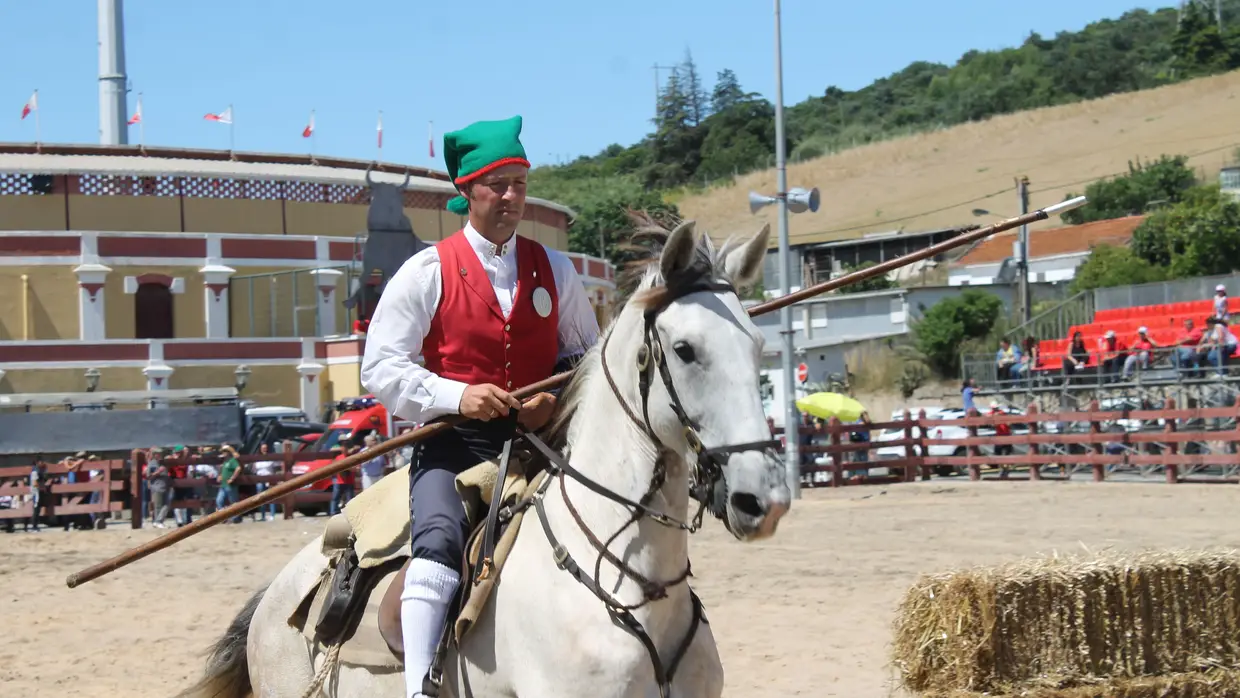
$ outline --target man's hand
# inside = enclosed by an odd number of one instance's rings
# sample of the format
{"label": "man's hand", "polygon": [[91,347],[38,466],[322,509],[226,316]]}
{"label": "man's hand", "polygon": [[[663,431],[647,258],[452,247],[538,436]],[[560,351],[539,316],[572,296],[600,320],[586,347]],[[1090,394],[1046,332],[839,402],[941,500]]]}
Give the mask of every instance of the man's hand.
{"label": "man's hand", "polygon": [[548,393],[539,393],[522,405],[518,420],[522,427],[529,431],[536,431],[544,426],[550,419],[556,406],[556,397]]}
{"label": "man's hand", "polygon": [[510,409],[521,409],[521,403],[509,393],[492,384],[479,384],[466,387],[462,395],[459,407],[459,413],[466,417],[483,421],[487,421],[507,414]]}

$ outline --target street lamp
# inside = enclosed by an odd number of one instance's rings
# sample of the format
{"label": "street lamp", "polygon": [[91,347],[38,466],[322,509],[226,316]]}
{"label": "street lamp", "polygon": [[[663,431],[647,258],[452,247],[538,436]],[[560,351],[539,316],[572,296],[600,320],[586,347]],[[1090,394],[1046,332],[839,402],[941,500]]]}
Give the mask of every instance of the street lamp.
{"label": "street lamp", "polygon": [[[787,183],[783,93],[781,15],[780,0],[774,0],[774,33],[776,82],[775,105],[775,154],[777,173],[777,192],[773,197],[750,192],[750,210],[754,213],[765,205],[778,203],[778,231],[781,295],[787,296],[791,291],[790,283],[791,265],[788,226],[788,213],[817,212],[820,199],[817,188],[806,189],[800,188],[789,190]],[[786,476],[789,489],[794,498],[800,498],[800,469],[797,427],[799,423],[795,406],[794,351],[791,308],[786,306],[780,309],[780,321],[783,344],[781,355],[783,394]]]}
{"label": "street lamp", "polygon": [[246,365],[242,364],[237,367],[234,372],[235,378],[235,387],[238,393],[242,392],[248,383],[248,380],[252,373],[251,369]]}
{"label": "street lamp", "polygon": [[89,392],[95,392],[99,385],[101,377],[101,372],[97,369],[92,367],[87,369],[84,374],[87,386],[86,391]]}

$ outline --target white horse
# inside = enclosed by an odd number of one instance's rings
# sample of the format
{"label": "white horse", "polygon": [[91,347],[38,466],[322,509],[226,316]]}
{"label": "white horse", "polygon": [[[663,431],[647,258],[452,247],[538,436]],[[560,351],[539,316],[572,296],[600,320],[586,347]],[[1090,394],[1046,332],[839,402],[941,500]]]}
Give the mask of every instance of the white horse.
{"label": "white horse", "polygon": [[[554,432],[571,468],[597,485],[591,489],[560,471],[538,506],[529,510],[486,609],[458,648],[445,659],[441,696],[633,698],[664,695],[699,698],[721,696],[725,677],[712,633],[687,583],[691,483],[711,485],[712,511],[740,541],[769,537],[791,504],[783,464],[774,447],[759,396],[759,367],[764,340],[735,293],[759,278],[767,246],[769,227],[745,243],[716,249],[687,222],[667,234],[659,259],[645,267],[641,282],[599,344],[585,356],[561,398]],[[308,584],[328,565],[317,540],[308,544],[265,590],[254,595],[213,648],[205,678],[184,696],[301,698],[325,660],[287,620]],[[403,697],[406,685],[400,672],[377,673],[342,664],[320,688],[325,696]],[[585,571],[577,577],[558,566],[555,552],[565,553]]]}

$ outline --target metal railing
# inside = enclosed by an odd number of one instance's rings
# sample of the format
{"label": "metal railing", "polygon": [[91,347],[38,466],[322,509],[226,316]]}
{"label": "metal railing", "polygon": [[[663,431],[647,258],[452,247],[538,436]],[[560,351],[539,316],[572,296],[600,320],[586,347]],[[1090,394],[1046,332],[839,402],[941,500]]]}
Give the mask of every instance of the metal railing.
{"label": "metal railing", "polygon": [[[328,336],[348,331],[350,314],[343,304],[354,285],[357,274],[349,265],[337,265],[237,276],[230,278],[229,293],[232,317],[231,337],[295,337]],[[342,272],[336,279],[336,289],[332,302],[336,305],[335,320],[332,327],[326,327],[320,309],[321,280],[315,271],[326,269]]]}
{"label": "metal railing", "polygon": [[1092,291],[1094,308],[1100,310],[1207,300],[1214,296],[1215,285],[1222,284],[1230,290],[1240,289],[1240,274],[1225,275],[1176,280],[1136,285],[1096,289]]}
{"label": "metal railing", "polygon": [[1031,336],[1039,340],[1064,338],[1068,336],[1071,327],[1092,322],[1095,313],[1096,303],[1095,291],[1085,291],[1072,296],[1056,306],[1033,317],[1029,321],[1006,332],[1004,336],[1018,344],[1026,337]]}
{"label": "metal railing", "polygon": [[1056,386],[1078,389],[1099,388],[1127,384],[1184,383],[1240,380],[1240,362],[1235,358],[1220,362],[1217,352],[1201,354],[1187,347],[1158,347],[1144,360],[1128,351],[1108,361],[1100,361],[1097,352],[1089,352],[1089,358],[1085,365],[1067,374],[1059,363],[1063,357],[1056,356],[1054,365],[1038,370],[1013,372],[1009,369],[1000,375],[995,353],[981,354],[962,354],[961,359],[961,379],[974,379],[980,387],[997,390],[1016,390]]}

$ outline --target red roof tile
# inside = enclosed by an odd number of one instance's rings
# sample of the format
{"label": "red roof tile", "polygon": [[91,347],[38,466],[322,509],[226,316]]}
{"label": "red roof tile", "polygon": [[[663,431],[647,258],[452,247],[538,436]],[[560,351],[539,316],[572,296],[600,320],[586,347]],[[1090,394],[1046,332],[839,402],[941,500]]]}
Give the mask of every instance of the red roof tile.
{"label": "red roof tile", "polygon": [[[1072,226],[1033,230],[1029,232],[1030,259],[1086,252],[1101,243],[1125,245],[1129,242],[1136,227],[1144,220],[1146,216],[1129,216],[1121,218],[1098,221]],[[1012,230],[990,237],[969,251],[956,262],[954,266],[961,266],[998,263],[1012,255],[1012,245],[1016,240],[1017,230]]]}

